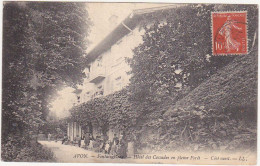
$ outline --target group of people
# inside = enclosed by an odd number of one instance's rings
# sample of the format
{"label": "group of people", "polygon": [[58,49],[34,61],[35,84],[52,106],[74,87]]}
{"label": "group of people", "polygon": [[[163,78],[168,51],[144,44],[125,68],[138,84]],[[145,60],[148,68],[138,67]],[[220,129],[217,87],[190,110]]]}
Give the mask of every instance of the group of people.
{"label": "group of people", "polygon": [[112,140],[109,140],[109,138],[107,135],[99,136],[97,136],[94,140],[94,138],[91,134],[87,133],[84,137],[84,142],[85,144],[84,148],[98,152],[102,152],[106,154],[110,154],[116,156],[120,158],[126,158],[127,156],[127,143],[125,138],[124,135],[122,135],[118,138],[116,134],[114,134],[114,136]]}
{"label": "group of people", "polygon": [[[96,152],[108,154],[119,157],[120,158],[126,158],[127,156],[127,143],[124,135],[120,135],[120,137],[117,137],[116,133],[111,141],[107,135],[100,136],[96,136],[96,138],[92,137],[94,136],[89,133],[86,133],[82,138],[78,135],[75,137],[73,142],[79,146],[89,150],[92,150]],[[67,141],[68,143],[68,138],[69,137],[65,136],[64,137],[62,140],[62,144],[66,144]],[[82,146],[82,139],[84,140],[84,144]]]}

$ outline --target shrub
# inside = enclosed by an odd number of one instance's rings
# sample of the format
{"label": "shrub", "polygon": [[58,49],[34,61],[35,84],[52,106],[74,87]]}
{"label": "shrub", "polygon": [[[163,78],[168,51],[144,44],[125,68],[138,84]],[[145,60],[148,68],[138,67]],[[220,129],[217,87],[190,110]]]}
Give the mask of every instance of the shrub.
{"label": "shrub", "polygon": [[35,162],[35,161],[39,162],[54,161],[54,159],[53,152],[50,150],[44,147],[38,143],[37,143],[33,145],[32,146],[23,148],[17,156],[17,159],[16,157],[15,161],[30,162]]}
{"label": "shrub", "polygon": [[207,109],[203,106],[190,106],[193,107],[189,111],[179,108],[174,109],[170,117],[163,117],[167,119],[162,126],[168,126],[168,131],[164,137],[164,140],[171,144],[175,149],[182,148],[189,148],[185,150],[195,151],[200,150],[224,150],[253,149],[256,144],[256,128],[255,123],[249,124],[245,122],[249,119],[243,118],[239,118],[232,116],[234,110],[225,110]]}
{"label": "shrub", "polygon": [[34,143],[30,142],[30,138],[20,137],[16,135],[17,136],[11,136],[9,137],[7,142],[2,144],[1,146],[2,150],[1,156],[3,161],[9,161],[28,162],[36,162],[53,161],[54,159],[53,153],[49,150],[44,147],[40,144],[35,142]]}

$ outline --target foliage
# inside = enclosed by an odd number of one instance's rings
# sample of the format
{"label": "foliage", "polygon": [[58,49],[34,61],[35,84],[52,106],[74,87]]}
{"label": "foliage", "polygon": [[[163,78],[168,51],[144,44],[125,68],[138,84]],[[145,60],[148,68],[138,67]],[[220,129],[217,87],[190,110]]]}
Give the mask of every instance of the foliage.
{"label": "foliage", "polygon": [[195,89],[186,96],[177,102],[168,109],[165,115],[170,116],[171,110],[175,107],[181,107],[186,110],[189,110],[190,106],[194,104],[203,105],[208,109],[219,109],[217,110],[240,108],[251,106],[256,108],[257,102],[257,62],[256,64],[258,54],[256,50],[250,53],[246,56],[242,56],[238,57],[231,62],[213,75],[207,80],[202,83]]}
{"label": "foliage", "polygon": [[[216,11],[227,11],[240,10],[248,12],[248,35],[250,40],[248,42],[250,52],[256,48],[257,39],[255,37],[257,24],[257,7],[245,5],[201,5],[194,4],[182,6],[178,8],[170,9],[165,12],[155,12],[151,14],[144,14],[143,23],[145,31],[143,38],[144,42],[134,49],[134,55],[132,59],[127,59],[132,69],[131,74],[130,84],[128,88],[124,90],[108,96],[92,100],[76,107],[72,109],[72,114],[73,120],[78,121],[83,125],[87,125],[89,121],[100,126],[107,132],[107,126],[113,124],[115,128],[126,131],[128,136],[135,141],[137,148],[152,147],[151,149],[158,147],[180,150],[180,148],[187,150],[224,149],[240,148],[242,142],[253,143],[249,146],[255,145],[255,133],[251,126],[249,130],[241,125],[239,119],[230,117],[232,114],[225,103],[224,110],[218,103],[213,106],[210,102],[201,106],[189,105],[189,102],[182,103],[170,113],[170,117],[166,117],[167,110],[183,99],[204,84],[210,85],[216,82],[219,77],[218,71],[227,75],[234,76],[239,72],[243,72],[239,70],[255,62],[253,61],[244,61],[242,66],[236,65],[232,66],[232,62],[238,62],[240,57],[232,56],[212,56],[211,44],[211,12]],[[230,78],[226,77],[221,83],[220,88],[224,84],[228,86],[234,92],[239,94],[239,90],[230,86]],[[197,98],[210,97],[207,93],[210,89],[206,86],[204,94],[191,98],[191,102]],[[237,77],[233,77],[238,86],[246,86]],[[251,78],[254,73],[250,71],[244,73]],[[217,88],[214,92],[221,95],[221,90],[219,93]],[[189,107],[182,108],[183,104]],[[231,67],[225,67],[231,63]],[[251,65],[252,70],[255,65]],[[231,68],[232,71],[226,71]],[[244,139],[250,137],[250,140]],[[121,93],[123,95],[116,96]]]}
{"label": "foliage", "polygon": [[[186,150],[196,151],[201,150],[228,150],[248,148],[250,149],[255,147],[256,141],[256,127],[254,123],[249,125],[245,125],[248,121],[252,121],[252,119],[241,118],[237,118],[234,114],[244,116],[250,112],[245,112],[241,113],[236,110],[233,112],[230,110],[223,110],[207,109],[203,106],[198,106],[196,105],[191,107],[188,111],[181,108],[176,108],[173,113],[163,125],[168,126],[168,131],[165,136],[165,141],[169,141],[170,146],[186,148]],[[185,144],[189,144],[192,146],[185,146]],[[243,141],[244,145],[241,144]],[[176,127],[169,127],[174,126]]]}
{"label": "foliage", "polygon": [[1,156],[5,161],[11,161],[15,159],[21,150],[22,148],[21,144],[22,145],[24,145],[26,143],[26,139],[21,135],[17,136],[19,135],[14,135],[10,136],[7,136],[9,137],[5,139],[7,140],[5,144],[1,144],[2,153]]}
{"label": "foliage", "polygon": [[[192,147],[188,150],[203,150],[207,149],[222,150],[246,149],[255,150],[256,140],[257,88],[257,64],[255,63],[257,58],[257,51],[253,51],[246,56],[240,56],[217,72],[182,99],[178,101],[165,112],[162,119],[166,123],[160,124],[161,129],[160,133],[164,136],[164,140],[173,146],[178,147]],[[158,138],[158,142],[163,141]],[[189,144],[191,146],[185,146],[185,144]]]}
{"label": "foliage", "polygon": [[39,127],[39,132],[41,133],[45,133],[47,136],[47,133],[50,133],[58,137],[59,138],[63,138],[67,130],[67,129],[66,125],[67,127],[66,120],[64,119],[55,119],[55,120],[48,118],[48,123],[44,123],[43,125]]}
{"label": "foliage", "polygon": [[117,129],[121,131],[127,131],[132,125],[136,123],[136,120],[138,116],[138,112],[132,109],[133,107],[129,101],[128,96],[129,96],[127,88],[122,90],[114,93],[105,97],[96,98],[71,109],[71,120],[79,122],[83,127],[91,123],[94,126],[100,127],[103,134],[106,134],[109,128]]}
{"label": "foliage", "polygon": [[[132,95],[132,99],[141,105],[158,105],[158,103],[165,103],[164,101],[169,99],[173,102],[179,100],[218,70],[234,59],[234,56],[211,56],[212,51],[211,48],[212,44],[211,37],[211,12],[218,11],[246,10],[248,13],[248,20],[249,28],[248,34],[252,40],[249,40],[249,49],[253,45],[254,41],[253,37],[256,32],[255,24],[257,13],[256,7],[244,5],[200,5],[194,4],[176,8],[178,9],[170,9],[166,12],[156,12],[147,16],[143,16],[145,21],[144,25],[145,31],[143,38],[144,42],[134,49],[134,54],[133,58],[128,60],[132,70],[131,83],[129,87]],[[157,109],[153,109],[146,112],[152,112]]]}
{"label": "foliage", "polygon": [[48,104],[56,92],[64,85],[72,86],[82,82],[84,75],[84,55],[88,42],[86,38],[89,32],[89,28],[91,24],[85,6],[79,3],[39,2],[5,2],[3,11],[4,15],[3,26],[3,81],[2,124],[2,144],[6,143],[8,135],[21,133],[22,134],[28,134],[29,131],[37,132],[39,127],[45,122],[48,112]]}
{"label": "foliage", "polygon": [[29,146],[22,149],[15,160],[15,161],[30,162],[53,162],[55,160],[53,154],[53,152],[45,147],[44,147],[40,144],[36,144],[33,146]]}
{"label": "foliage", "polygon": [[[165,130],[162,125],[163,119],[162,117],[165,112],[170,107],[190,93],[194,89],[214,75],[218,71],[235,59],[237,57],[231,56],[212,56],[211,44],[211,12],[216,11],[247,11],[248,23],[249,49],[250,53],[256,46],[257,41],[254,37],[256,34],[257,10],[257,6],[239,5],[202,5],[192,4],[174,9],[170,9],[166,12],[159,12],[155,13],[151,16],[144,16],[145,20],[144,26],[145,32],[143,39],[144,42],[134,49],[134,57],[128,61],[132,69],[129,89],[131,93],[130,99],[142,114],[138,119],[135,126],[138,130],[136,133],[145,137],[148,125],[151,130],[161,131],[163,139],[159,139],[160,141],[172,139],[163,137]],[[140,140],[143,138],[138,138],[140,142],[148,142],[153,145],[161,143],[154,139]],[[205,93],[196,97],[204,100],[209,89],[205,89]],[[185,109],[179,110],[181,114],[190,115]],[[175,125],[171,125],[172,131],[180,129]],[[181,123],[179,127],[185,128],[185,123]],[[205,107],[209,109],[213,106],[209,104]],[[180,103],[189,106],[189,101],[188,102]],[[217,110],[222,111],[222,107],[218,106]],[[207,118],[214,117],[214,114],[210,115]],[[244,85],[241,80],[239,85]],[[190,141],[184,141],[186,144]],[[151,24],[148,22],[154,22]],[[195,97],[190,100],[194,100]]]}
{"label": "foliage", "polygon": [[[256,150],[256,121],[245,117],[249,115],[251,111],[239,112],[236,110],[225,110],[207,109],[203,106],[196,105],[192,105],[188,111],[180,107],[174,109],[170,117],[164,117],[162,121],[160,121],[160,127],[146,127],[142,134],[140,148],[144,150],[149,149],[154,152],[163,151],[171,151],[186,152],[188,151],[193,152],[199,151],[203,152],[212,151],[229,151],[231,152],[235,150]],[[240,118],[237,117],[238,114]]]}
{"label": "foliage", "polygon": [[53,153],[38,143],[34,142],[30,142],[30,140],[31,140],[29,136],[17,135],[12,135],[7,138],[7,142],[6,143],[1,145],[2,153],[2,158],[6,161],[21,161],[25,162],[40,161],[40,162],[45,161],[43,162],[49,161],[47,162],[53,161]]}
{"label": "foliage", "polygon": [[[210,22],[210,17],[205,17],[210,14],[210,10],[206,8],[181,8],[176,10],[170,11],[163,17],[167,20],[164,22],[160,21],[157,14],[154,14],[155,23],[145,27],[145,34],[143,37],[143,43],[134,49],[134,57],[128,61],[132,69],[131,74],[132,74],[130,90],[132,91],[134,97],[142,103],[146,98],[150,101],[164,99],[168,96],[175,97],[181,89],[189,89],[192,82],[190,81],[192,72],[204,67],[207,63],[205,55],[210,53],[210,30],[207,24],[203,24],[202,20],[206,22]],[[190,17],[190,15],[194,15],[200,12],[199,10],[205,10],[200,17]],[[151,100],[148,98],[154,96]],[[204,45],[209,46],[209,49]]]}

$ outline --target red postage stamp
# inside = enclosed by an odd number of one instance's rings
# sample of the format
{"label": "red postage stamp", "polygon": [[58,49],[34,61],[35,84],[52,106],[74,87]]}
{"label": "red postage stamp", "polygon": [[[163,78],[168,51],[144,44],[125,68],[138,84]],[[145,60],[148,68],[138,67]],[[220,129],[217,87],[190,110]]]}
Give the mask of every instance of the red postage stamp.
{"label": "red postage stamp", "polygon": [[247,29],[247,13],[242,11],[240,12],[212,12],[212,49],[213,55],[236,55],[247,54],[248,52]]}

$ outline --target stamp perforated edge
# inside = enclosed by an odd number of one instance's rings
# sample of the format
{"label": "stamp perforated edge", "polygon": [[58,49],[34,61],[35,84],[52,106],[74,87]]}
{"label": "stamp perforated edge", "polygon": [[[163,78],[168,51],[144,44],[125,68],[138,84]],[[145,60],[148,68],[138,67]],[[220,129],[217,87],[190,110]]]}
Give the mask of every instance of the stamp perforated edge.
{"label": "stamp perforated edge", "polygon": [[[212,50],[211,52],[212,56],[222,56],[237,55],[248,55],[249,51],[248,53],[248,26],[247,11],[214,11],[212,12],[211,13],[211,50]],[[246,13],[246,33],[247,47],[246,54],[244,53],[231,53],[223,54],[225,53],[217,54],[213,54],[214,43],[213,30],[213,13]]]}

